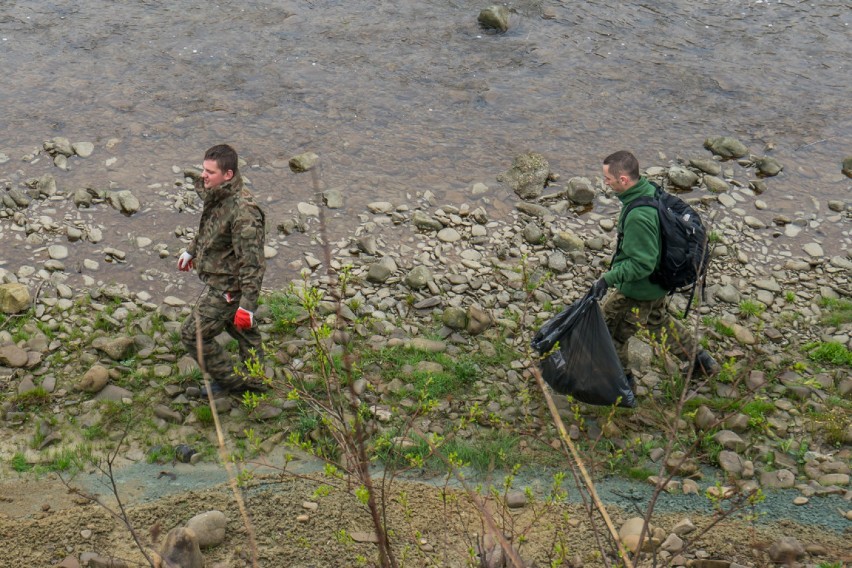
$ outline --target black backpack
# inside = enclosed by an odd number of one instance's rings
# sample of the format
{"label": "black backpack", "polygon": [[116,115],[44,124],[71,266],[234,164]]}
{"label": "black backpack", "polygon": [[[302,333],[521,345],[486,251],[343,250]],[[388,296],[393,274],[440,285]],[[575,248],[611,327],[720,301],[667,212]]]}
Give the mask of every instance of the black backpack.
{"label": "black backpack", "polygon": [[[650,276],[650,281],[662,287],[671,294],[691,288],[687,311],[687,315],[694,296],[696,284],[700,281],[703,288],[710,259],[710,249],[706,230],[698,213],[680,198],[663,190],[659,185],[651,182],[656,189],[654,197],[641,197],[634,200],[626,209],[622,218],[626,220],[628,214],[634,207],[647,206],[656,208],[660,222],[661,246],[661,256],[659,265]],[[623,233],[619,231],[616,252],[620,251]]]}

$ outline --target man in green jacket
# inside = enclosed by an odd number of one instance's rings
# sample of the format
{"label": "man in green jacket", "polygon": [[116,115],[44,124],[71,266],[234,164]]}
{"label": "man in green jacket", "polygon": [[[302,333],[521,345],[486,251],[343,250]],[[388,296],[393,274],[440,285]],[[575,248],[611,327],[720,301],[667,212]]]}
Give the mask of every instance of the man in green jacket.
{"label": "man in green jacket", "polygon": [[182,342],[192,357],[198,359],[198,331],[200,335],[204,368],[212,378],[211,391],[215,395],[225,391],[266,390],[260,380],[245,380],[235,373],[232,358],[214,339],[224,331],[237,340],[242,361],[261,357],[261,337],[254,319],[266,265],[264,256],[265,230],[264,214],[244,184],[238,169],[238,155],[230,145],[212,146],[205,154],[201,179],[203,189],[198,188],[204,204],[197,234],[178,261],[178,270],[188,271],[194,268],[207,287],[181,329]]}
{"label": "man in green jacket", "polygon": [[646,178],[640,176],[638,160],[631,152],[619,151],[606,157],[603,163],[604,182],[615,192],[623,207],[616,227],[622,237],[610,268],[593,286],[595,296],[599,300],[603,298],[608,288],[614,288],[602,305],[605,320],[614,341],[623,365],[627,368],[626,361],[627,341],[641,328],[645,328],[658,340],[663,338],[671,353],[688,362],[694,361],[692,369],[696,376],[714,375],[720,367],[706,351],[699,349],[690,331],[668,313],[665,289],[649,280],[660,261],[661,239],[658,213],[654,207],[635,207],[626,215],[627,206],[636,199],[643,196],[653,197],[656,189]]}

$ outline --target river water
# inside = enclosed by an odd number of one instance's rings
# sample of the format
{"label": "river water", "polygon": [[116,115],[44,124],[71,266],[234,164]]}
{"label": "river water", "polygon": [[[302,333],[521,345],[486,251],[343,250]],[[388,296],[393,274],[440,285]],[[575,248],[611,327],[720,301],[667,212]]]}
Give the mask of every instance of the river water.
{"label": "river water", "polygon": [[[198,219],[167,210],[159,193],[177,179],[171,168],[198,164],[205,148],[219,142],[231,142],[251,166],[246,172],[274,224],[313,194],[309,176],[295,176],[285,165],[288,158],[307,149],[322,155],[322,183],[345,190],[348,202],[336,223],[351,231],[366,202],[385,199],[399,204],[428,189],[443,203],[475,202],[467,188],[476,181],[493,187],[487,205],[496,216],[510,209],[515,196],[494,181],[519,152],[540,151],[562,177],[599,175],[601,157],[617,149],[633,149],[643,165],[666,165],[677,157],[710,157],[701,145],[707,136],[738,136],[757,156],[769,152],[785,165],[784,173],[770,180],[765,217],[779,213],[809,218],[826,213],[825,201],[849,196],[850,182],[840,172],[841,160],[852,153],[852,90],[850,86],[852,5],[849,1],[747,0],[686,0],[557,2],[517,1],[508,33],[494,34],[478,29],[477,14],[488,3],[468,1],[252,0],[214,3],[195,0],[3,0],[0,10],[0,133],[0,151],[11,159],[0,166],[0,178],[12,182],[53,172],[61,188],[114,186],[130,189],[143,201],[143,210],[129,219],[108,210],[98,215],[110,240],[143,234],[179,250],[174,225],[194,225]],[[75,159],[67,173],[51,166],[46,158],[30,164],[20,159],[55,135],[96,144],[95,154],[86,160]],[[828,253],[848,245],[849,226],[816,229],[809,237],[824,243]],[[34,248],[18,247],[6,231],[0,258],[8,270],[31,259]],[[293,254],[274,260],[284,276]]]}

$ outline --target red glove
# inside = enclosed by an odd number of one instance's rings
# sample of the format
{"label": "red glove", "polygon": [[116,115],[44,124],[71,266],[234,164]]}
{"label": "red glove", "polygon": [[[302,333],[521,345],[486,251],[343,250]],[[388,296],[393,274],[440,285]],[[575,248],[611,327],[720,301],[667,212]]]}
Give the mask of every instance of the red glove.
{"label": "red glove", "polygon": [[189,271],[194,267],[193,255],[187,252],[183,252],[180,256],[178,260],[177,266],[179,271]]}
{"label": "red glove", "polygon": [[250,329],[253,324],[253,313],[240,307],[235,313],[234,322],[235,327],[239,330],[243,330]]}

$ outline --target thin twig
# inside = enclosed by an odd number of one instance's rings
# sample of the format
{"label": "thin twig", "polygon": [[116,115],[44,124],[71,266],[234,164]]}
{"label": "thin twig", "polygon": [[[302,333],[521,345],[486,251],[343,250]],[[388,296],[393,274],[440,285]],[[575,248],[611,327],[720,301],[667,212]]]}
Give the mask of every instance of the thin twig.
{"label": "thin twig", "polygon": [[219,457],[226,470],[230,487],[236,501],[248,535],[252,558],[252,568],[257,568],[258,553],[255,532],[233,470],[233,466],[228,458],[226,445],[223,431],[213,395],[210,380],[205,368],[203,352],[203,344],[200,319],[196,308],[189,317],[195,317],[197,359],[207,394],[217,436]]}

